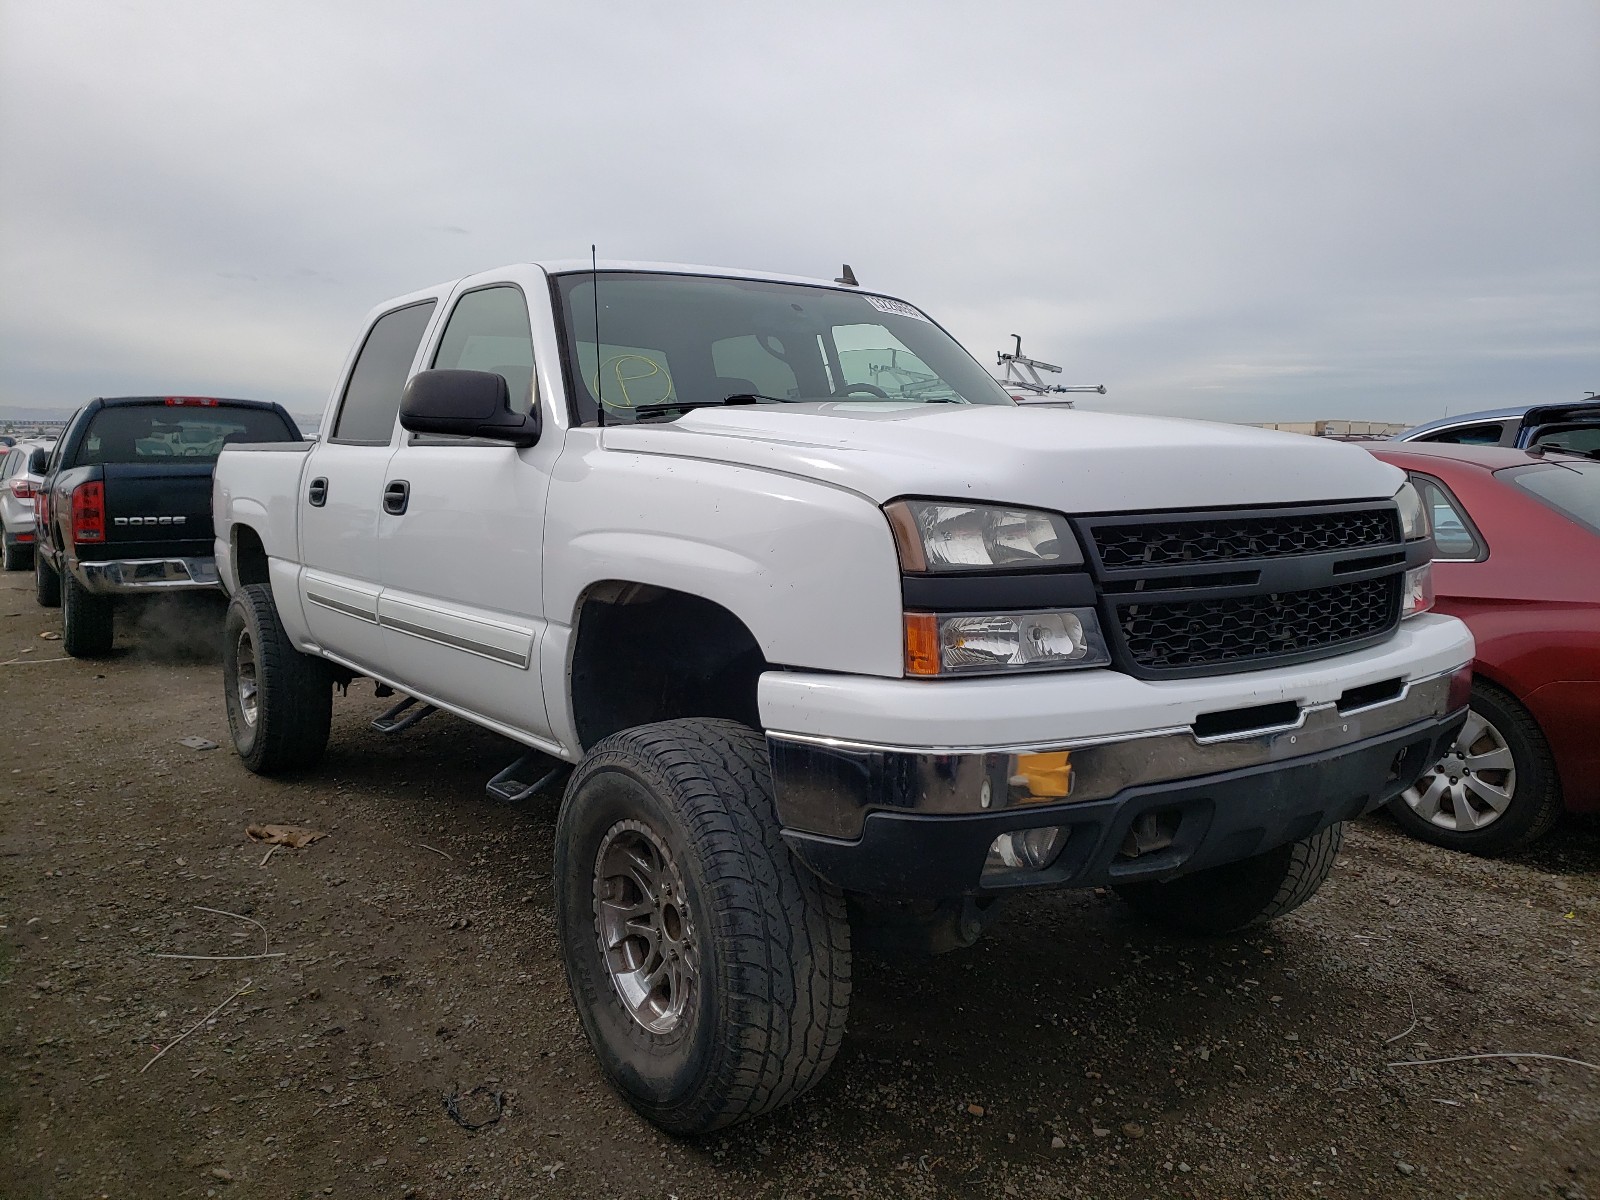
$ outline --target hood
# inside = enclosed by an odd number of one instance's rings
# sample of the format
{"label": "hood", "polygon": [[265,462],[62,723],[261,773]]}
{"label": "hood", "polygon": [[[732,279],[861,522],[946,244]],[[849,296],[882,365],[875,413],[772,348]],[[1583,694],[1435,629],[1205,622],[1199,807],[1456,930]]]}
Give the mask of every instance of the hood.
{"label": "hood", "polygon": [[1391,497],[1404,475],[1358,447],[1297,434],[1204,422],[1041,407],[847,402],[700,408],[670,422],[607,426],[603,433],[606,449],[735,464],[809,478],[858,492],[878,504],[905,495],[1031,505],[1076,514],[1103,512],[1262,505]]}

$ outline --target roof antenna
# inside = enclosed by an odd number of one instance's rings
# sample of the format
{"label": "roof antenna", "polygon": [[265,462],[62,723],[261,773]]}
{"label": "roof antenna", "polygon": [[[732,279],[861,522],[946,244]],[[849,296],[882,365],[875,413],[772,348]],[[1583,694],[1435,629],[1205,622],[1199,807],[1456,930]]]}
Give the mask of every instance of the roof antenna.
{"label": "roof antenna", "polygon": [[593,301],[593,310],[596,362],[597,364],[596,375],[597,422],[601,429],[606,425],[603,395],[603,368],[598,299],[597,257],[595,244],[591,244],[591,286]]}
{"label": "roof antenna", "polygon": [[834,279],[834,282],[849,287],[858,287],[859,285],[851,267],[848,263],[844,263],[842,270],[842,275]]}

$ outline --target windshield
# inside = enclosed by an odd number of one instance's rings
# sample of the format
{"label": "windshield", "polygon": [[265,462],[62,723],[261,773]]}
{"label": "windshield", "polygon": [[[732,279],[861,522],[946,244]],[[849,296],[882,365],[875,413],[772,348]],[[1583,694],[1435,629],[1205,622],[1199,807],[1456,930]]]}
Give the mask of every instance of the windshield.
{"label": "windshield", "polygon": [[912,306],[883,296],[803,285],[685,275],[603,272],[599,278],[601,346],[596,350],[594,276],[586,272],[557,276],[570,378],[581,423],[595,420],[597,390],[604,398],[607,421],[632,421],[663,405],[719,403],[730,395],[759,397],[759,402],[805,401],[986,404],[1012,404],[1010,397],[952,338]]}
{"label": "windshield", "polygon": [[1502,470],[1496,474],[1531,494],[1545,504],[1600,534],[1600,463],[1574,463],[1545,464]]}
{"label": "windshield", "polygon": [[214,404],[200,405],[141,404],[108,406],[95,414],[78,453],[79,464],[139,463],[172,458],[215,460],[225,443],[237,442],[265,442],[294,440],[295,434],[273,410]]}

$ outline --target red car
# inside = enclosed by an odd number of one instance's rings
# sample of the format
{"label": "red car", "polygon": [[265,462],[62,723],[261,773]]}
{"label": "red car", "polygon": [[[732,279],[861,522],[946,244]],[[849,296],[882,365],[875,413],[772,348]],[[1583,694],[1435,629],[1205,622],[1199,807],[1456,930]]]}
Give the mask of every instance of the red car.
{"label": "red car", "polygon": [[1471,714],[1449,754],[1389,806],[1402,828],[1441,846],[1493,856],[1524,846],[1549,830],[1563,811],[1600,812],[1600,461],[1589,455],[1492,447],[1409,443],[1367,448],[1381,459],[1407,471],[1431,519],[1436,548],[1432,574],[1438,609],[1466,621],[1477,641]]}

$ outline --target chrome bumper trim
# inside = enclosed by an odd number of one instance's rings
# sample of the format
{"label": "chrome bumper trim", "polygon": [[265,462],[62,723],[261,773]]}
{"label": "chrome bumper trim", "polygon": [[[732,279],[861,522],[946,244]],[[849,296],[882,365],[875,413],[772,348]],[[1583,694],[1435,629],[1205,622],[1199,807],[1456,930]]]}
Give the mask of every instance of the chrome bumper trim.
{"label": "chrome bumper trim", "polygon": [[[1453,671],[1408,682],[1394,698],[1341,713],[1334,702],[1305,707],[1295,723],[1201,739],[1187,726],[1041,744],[940,748],[887,746],[779,732],[768,733],[780,817],[785,826],[843,839],[859,836],[866,813],[875,809],[925,814],[971,814],[1045,803],[1072,803],[1106,799],[1128,788],[1173,782],[1294,759],[1350,745],[1446,714]],[[1066,795],[1034,795],[1015,759],[1019,755],[1070,753],[1070,785]]]}
{"label": "chrome bumper trim", "polygon": [[85,589],[96,594],[139,593],[153,591],[222,588],[215,560],[211,557],[189,558],[88,561],[81,560],[74,564],[74,573]]}

